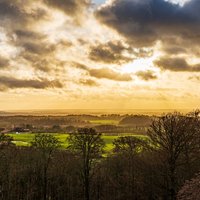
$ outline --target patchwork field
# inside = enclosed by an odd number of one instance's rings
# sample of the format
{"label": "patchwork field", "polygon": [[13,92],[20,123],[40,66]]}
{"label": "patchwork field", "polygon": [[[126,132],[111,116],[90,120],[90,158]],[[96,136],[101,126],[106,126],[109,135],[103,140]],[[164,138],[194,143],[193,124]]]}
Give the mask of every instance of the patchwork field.
{"label": "patchwork field", "polygon": [[[31,142],[34,138],[35,134],[31,133],[22,133],[18,134],[14,133],[8,134],[13,137],[14,141],[12,142],[14,143],[18,146],[30,146],[31,144]],[[121,136],[113,136],[103,135],[102,137],[104,140],[106,145],[105,148],[106,151],[111,151],[113,148],[113,141],[119,137]],[[55,134],[52,133],[61,143],[62,148],[66,148],[67,146],[67,140],[68,134],[59,134],[55,133]],[[145,139],[148,136],[140,135],[134,135],[133,133],[132,137],[133,136]],[[130,134],[127,134],[128,135],[130,136]],[[125,135],[122,136],[125,136],[126,134]]]}
{"label": "patchwork field", "polygon": [[118,125],[119,123],[119,121],[117,120],[90,120],[88,121],[92,124],[99,125]]}

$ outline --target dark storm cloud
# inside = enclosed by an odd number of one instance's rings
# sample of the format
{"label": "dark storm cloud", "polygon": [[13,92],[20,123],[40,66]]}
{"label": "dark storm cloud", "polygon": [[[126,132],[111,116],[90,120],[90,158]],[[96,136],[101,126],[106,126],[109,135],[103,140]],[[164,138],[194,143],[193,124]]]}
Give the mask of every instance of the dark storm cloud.
{"label": "dark storm cloud", "polygon": [[21,29],[19,29],[14,32],[18,39],[25,40],[40,40],[45,38],[45,35],[41,33],[29,30]]}
{"label": "dark storm cloud", "polygon": [[157,79],[157,77],[153,71],[149,70],[145,71],[140,71],[135,74],[141,79],[146,81],[153,80]]}
{"label": "dark storm cloud", "polygon": [[[32,8],[31,5],[33,2],[29,0],[0,0],[0,21],[6,26],[13,24],[16,26],[23,26],[32,21],[36,20],[40,20],[46,17],[47,15],[46,11],[40,8]],[[26,9],[29,7],[31,9]]]}
{"label": "dark storm cloud", "polygon": [[21,17],[23,13],[21,9],[20,11],[20,8],[15,4],[11,2],[13,1],[5,0],[0,0],[0,16],[3,17],[19,18]]}
{"label": "dark storm cloud", "polygon": [[[89,57],[90,59],[95,61],[100,62],[111,64],[122,64],[127,63],[133,60],[134,59],[133,55],[130,55],[134,51],[129,47],[127,47],[120,42],[118,41],[113,41],[105,44],[99,44],[90,48]],[[128,53],[129,55],[125,55],[124,54],[124,53]]]}
{"label": "dark storm cloud", "polygon": [[55,54],[58,49],[66,48],[70,48],[73,44],[73,43],[67,40],[62,39],[53,43],[52,43],[48,40],[48,36],[35,30],[36,31],[25,29],[17,29],[14,33],[16,37],[14,37],[13,42],[14,45],[20,47],[20,51],[19,55],[17,59],[20,60],[24,59],[25,61],[29,62],[30,66],[36,70],[38,69],[39,70],[45,72],[55,71],[56,70],[63,69],[63,62],[62,62],[55,58]]}
{"label": "dark storm cloud", "polygon": [[[165,37],[163,41],[162,39],[162,44],[161,51],[163,51],[169,56],[171,55],[186,54],[184,55],[191,54],[191,52],[194,56],[199,57],[200,47],[199,49],[200,40],[200,36],[198,36],[198,32],[195,37],[191,37],[189,36],[187,37],[183,35],[179,37],[175,36],[167,37]],[[190,31],[192,31],[191,29]]]}
{"label": "dark storm cloud", "polygon": [[200,72],[200,64],[191,65],[189,64],[188,63],[185,59],[181,58],[173,58],[167,57],[163,57],[155,61],[154,62],[155,66],[156,65],[163,70],[168,70],[176,72],[181,72],[182,70],[182,72],[186,71],[191,72]]}
{"label": "dark storm cloud", "polygon": [[14,33],[16,37],[13,41],[13,45],[14,44],[17,46],[22,48],[26,53],[28,52],[34,54],[42,55],[47,54],[52,52],[56,49],[56,45],[54,44],[52,44],[47,41],[46,40],[47,36],[46,35],[39,32],[34,31],[27,29],[18,29],[14,31]]}
{"label": "dark storm cloud", "polygon": [[55,53],[57,49],[64,46],[66,47],[70,47],[70,43],[66,41],[61,41],[54,43],[50,43],[48,40],[46,35],[42,33],[31,30],[25,29],[17,29],[14,33],[16,37],[13,41],[13,44],[18,47],[20,47],[20,51],[19,55],[16,59],[16,61],[22,61],[22,59],[29,63],[31,67],[35,69],[35,70],[39,70],[44,72],[48,72],[57,70],[62,67],[62,63],[55,59]]}
{"label": "dark storm cloud", "polygon": [[54,46],[56,45],[52,45],[48,43],[40,43],[26,42],[28,43],[24,43],[22,46],[25,50],[26,51],[27,51],[34,54],[39,54],[41,55],[50,53],[54,51],[56,47]]}
{"label": "dark storm cloud", "polygon": [[[33,6],[33,3],[37,4],[42,2],[35,0],[34,2],[31,0],[0,0],[0,22],[9,40],[10,45],[16,47],[19,51],[18,56],[16,56],[14,61],[20,65],[21,60],[29,57],[29,62],[31,57],[35,58],[36,55],[38,55],[37,61],[42,60],[41,56],[44,56],[51,53],[55,50],[55,45],[51,44],[46,40],[47,36],[32,28],[32,24],[37,23],[42,20],[48,15],[45,10],[37,6]],[[29,64],[34,67],[34,62]]]}
{"label": "dark storm cloud", "polygon": [[159,40],[163,41],[165,37],[176,36],[185,39],[189,40],[194,43],[196,42],[200,42],[199,34],[200,30],[200,17],[199,12],[200,8],[200,4],[199,0],[192,0],[181,7],[177,4],[173,4],[167,1],[161,0],[116,0],[109,4],[100,8],[96,13],[96,17],[104,24],[112,28],[125,37],[130,42],[136,47],[152,46],[155,42]]}
{"label": "dark storm cloud", "polygon": [[50,51],[48,54],[44,54],[44,52],[43,51],[41,55],[39,54],[32,53],[25,51],[23,51],[20,55],[20,57],[30,64],[31,67],[36,71],[40,71],[50,74],[48,73],[54,74],[59,71],[63,71],[65,62],[61,61],[60,60],[55,58],[53,54],[52,53],[52,57]]}
{"label": "dark storm cloud", "polygon": [[81,14],[83,10],[89,6],[91,2],[89,1],[91,0],[43,0],[46,4],[54,8],[56,8],[64,12],[65,14],[73,16],[77,16]]}
{"label": "dark storm cloud", "polygon": [[61,88],[64,86],[57,80],[55,80],[51,81],[46,79],[30,80],[18,79],[13,77],[9,77],[1,76],[0,79],[0,88],[3,90],[18,88],[31,88],[38,89],[55,88]]}
{"label": "dark storm cloud", "polygon": [[170,55],[170,54],[173,55],[178,54],[187,53],[187,49],[177,46],[174,46],[172,45],[168,47],[164,47],[162,50],[166,53]]}
{"label": "dark storm cloud", "polygon": [[0,55],[0,69],[3,69],[8,67],[9,65],[9,60],[5,58]]}
{"label": "dark storm cloud", "polygon": [[37,70],[43,71],[44,72],[48,72],[48,74],[51,70],[50,66],[49,65],[50,61],[50,57],[48,60],[43,56],[41,57],[40,55],[32,54],[28,52],[23,52],[22,54],[21,52],[21,57],[31,64],[31,67]]}
{"label": "dark storm cloud", "polygon": [[49,72],[57,69],[61,67],[62,67],[62,63],[58,61],[55,57],[55,53],[57,48],[57,44],[52,44],[47,41],[43,40],[41,35],[41,40],[40,38],[39,40],[40,36],[36,35],[23,35],[23,37],[17,39],[15,43],[16,46],[20,47],[20,52],[18,56],[16,57],[15,61],[20,63],[21,62],[29,63],[29,67],[30,66],[35,70],[39,70],[45,72]]}
{"label": "dark storm cloud", "polygon": [[123,74],[108,68],[93,69],[88,67],[85,65],[78,63],[72,63],[73,66],[79,69],[81,69],[85,71],[92,77],[94,77],[98,79],[107,79],[115,81],[131,81],[133,80],[131,75],[127,73],[123,73]]}

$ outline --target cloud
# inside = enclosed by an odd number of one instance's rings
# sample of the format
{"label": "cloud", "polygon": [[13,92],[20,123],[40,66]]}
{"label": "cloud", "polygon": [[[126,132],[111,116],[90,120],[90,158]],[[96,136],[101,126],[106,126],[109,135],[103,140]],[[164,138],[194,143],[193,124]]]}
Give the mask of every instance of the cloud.
{"label": "cloud", "polygon": [[45,35],[40,32],[32,31],[33,30],[18,29],[19,30],[15,30],[15,32],[14,32],[18,39],[23,40],[39,40],[44,39],[46,35]]}
{"label": "cloud", "polygon": [[55,51],[56,47],[56,44],[54,44],[50,43],[47,39],[47,35],[44,34],[40,32],[31,30],[27,28],[28,29],[20,29],[14,30],[15,38],[12,42],[13,42],[13,44],[23,49],[26,53],[28,52],[34,54],[42,55],[51,53],[51,52]]}
{"label": "cloud", "polygon": [[15,62],[18,62],[20,66],[20,64],[26,64],[28,68],[29,67],[34,68],[32,69],[41,71],[45,72],[48,72],[56,70],[63,67],[63,66],[62,62],[55,58],[56,48],[57,50],[57,44],[52,44],[47,41],[39,38],[35,39],[35,35],[33,39],[27,39],[25,35],[25,38],[18,39],[15,43],[16,46],[20,48],[20,51],[15,59]]}
{"label": "cloud", "polygon": [[69,48],[69,47],[73,46],[73,43],[70,41],[63,39],[61,39],[57,45],[58,45]]}
{"label": "cloud", "polygon": [[167,57],[163,57],[161,58],[157,59],[159,60],[154,61],[155,66],[156,65],[163,70],[168,70],[176,72],[200,72],[200,64],[196,64],[192,65],[188,64],[188,63],[185,59],[181,58],[173,58]]}
{"label": "cloud", "polygon": [[8,67],[9,65],[9,60],[5,58],[0,55],[0,69],[3,69]]}
{"label": "cloud", "polygon": [[[13,63],[15,62],[14,66],[26,64],[27,66],[27,62],[25,63],[20,62],[24,59],[25,61],[27,57],[32,58],[30,57],[35,57],[36,54],[40,56],[37,60],[41,60],[41,56],[44,56],[53,52],[55,48],[52,44],[49,43],[47,39],[47,35],[43,34],[41,30],[37,30],[33,25],[38,23],[42,20],[48,15],[46,9],[45,11],[41,5],[41,1],[35,0],[34,2],[30,0],[0,0],[0,22],[7,38],[4,42],[8,46],[14,50],[10,52],[10,57],[14,57]],[[34,63],[29,62],[31,66],[34,66]],[[13,56],[11,53],[13,52]],[[29,56],[26,55],[29,54]],[[29,61],[32,59],[28,60]],[[6,67],[9,65],[5,66]]]}
{"label": "cloud", "polygon": [[17,42],[23,40],[21,41],[29,40],[44,39],[45,35],[41,33],[41,30],[35,31],[37,27],[33,27],[33,25],[37,24],[43,20],[48,18],[49,14],[41,5],[41,1],[37,0],[33,1],[29,0],[0,0],[0,22],[5,32],[11,41],[16,44]]}
{"label": "cloud", "polygon": [[78,82],[81,84],[87,86],[92,86],[90,87],[97,86],[98,86],[98,83],[95,81],[91,79],[82,79]]}
{"label": "cloud", "polygon": [[55,54],[56,54],[57,49],[65,47],[66,48],[72,47],[72,43],[68,41],[64,40],[60,40],[53,43],[48,40],[48,36],[42,33],[42,32],[26,29],[18,29],[14,31],[14,38],[12,41],[13,45],[14,45],[19,48],[20,51],[19,51],[18,55],[15,60],[16,61],[28,63],[34,70],[39,70],[44,72],[48,72],[56,70],[63,67],[63,63],[57,59]]}
{"label": "cloud", "polygon": [[145,81],[153,80],[157,79],[157,77],[153,71],[149,70],[145,71],[140,71],[135,74],[141,79]]}
{"label": "cloud", "polygon": [[20,18],[22,15],[22,9],[21,11],[17,4],[14,3],[14,1],[8,0],[1,0],[0,3],[0,16],[3,17],[10,17],[14,19],[15,18]]}
{"label": "cloud", "polygon": [[[196,36],[192,37],[188,36],[188,38],[186,35],[182,34],[182,36],[176,36],[176,35],[168,37],[166,36],[162,41],[161,47],[160,51],[162,51],[169,56],[174,55],[180,56],[181,55],[190,55],[194,56],[199,57],[200,48],[199,47],[200,40],[199,39],[198,33],[196,33]],[[191,29],[190,31],[192,31]]]}
{"label": "cloud", "polygon": [[83,64],[79,63],[72,63],[73,66],[77,68],[85,71],[92,77],[94,77],[100,79],[107,79],[115,81],[131,81],[133,80],[131,74],[127,73],[120,73],[111,69],[107,68],[102,68],[96,69],[90,68]]}
{"label": "cloud", "polygon": [[45,79],[32,80],[32,79],[29,80],[19,79],[12,77],[1,76],[0,79],[0,86],[1,90],[4,90],[18,88],[31,88],[38,89],[55,88],[61,88],[64,86],[57,80],[52,80],[52,81]]}
{"label": "cloud", "polygon": [[187,53],[187,49],[184,48],[179,46],[169,45],[167,48],[167,46],[162,49],[164,52],[170,55],[170,54],[173,55],[178,54],[182,54]]}
{"label": "cloud", "polygon": [[33,53],[25,51],[22,51],[20,55],[23,60],[27,64],[35,71],[37,72],[38,71],[48,73],[47,75],[51,75],[50,74],[54,76],[55,74],[56,73],[61,72],[63,73],[65,62],[60,60],[55,57],[54,52],[51,52],[47,53],[46,51],[46,55],[43,51],[40,55],[39,52],[35,53],[33,51]]}
{"label": "cloud", "polygon": [[55,49],[55,45],[52,45],[48,43],[42,43],[44,42],[39,43],[33,42],[35,43],[31,42],[27,42],[23,44],[22,43],[22,48],[23,46],[24,50],[29,52],[30,53],[42,55],[44,54],[48,54],[54,51]]}
{"label": "cloud", "polygon": [[72,16],[81,16],[81,15],[86,8],[91,4],[91,1],[89,0],[43,0],[47,5],[60,10],[64,12],[66,14]]}
{"label": "cloud", "polygon": [[[9,26],[13,29],[12,24],[14,24],[16,28],[17,27],[19,26],[20,27],[26,25],[32,21],[38,20],[36,21],[38,21],[45,18],[47,16],[47,12],[45,10],[38,6],[33,6],[33,1],[27,0],[20,0],[22,1],[16,0],[0,0],[0,20],[5,26]],[[35,2],[40,2],[36,0]]]}
{"label": "cloud", "polygon": [[101,79],[103,78],[117,81],[131,81],[132,79],[131,75],[126,73],[124,74],[120,73],[110,69],[104,68],[100,68],[102,69],[91,69],[88,71],[90,75],[90,76],[95,77]]}
{"label": "cloud", "polygon": [[[90,59],[94,61],[99,62],[110,64],[122,64],[127,63],[133,61],[134,57],[130,54],[134,52],[133,51],[130,47],[126,47],[125,45],[118,41],[111,41],[105,44],[99,44],[90,48],[89,57]],[[129,55],[125,55],[125,53],[127,54]]]}
{"label": "cloud", "polygon": [[96,16],[99,21],[115,30],[127,39],[131,43],[136,47],[145,47],[154,45],[158,41],[163,41],[167,37],[179,37],[183,39],[189,40],[194,43],[198,41],[198,45],[200,41],[199,35],[200,29],[200,17],[199,13],[200,7],[199,0],[192,0],[182,6],[163,0],[113,0],[98,9],[96,13]]}
{"label": "cloud", "polygon": [[90,70],[89,67],[88,67],[85,65],[81,63],[75,62],[71,63],[72,66],[77,68],[83,70],[89,71]]}

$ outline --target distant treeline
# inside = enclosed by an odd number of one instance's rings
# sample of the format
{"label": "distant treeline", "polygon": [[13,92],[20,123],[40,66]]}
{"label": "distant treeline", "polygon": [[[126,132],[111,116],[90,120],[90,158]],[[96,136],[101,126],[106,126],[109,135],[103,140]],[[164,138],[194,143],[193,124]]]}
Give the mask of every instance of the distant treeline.
{"label": "distant treeline", "polygon": [[[99,116],[89,115],[68,115],[66,116],[0,116],[0,131],[5,132],[49,132],[62,133],[60,132],[68,133],[73,132],[76,128],[83,127],[92,127],[98,131],[98,132],[105,133],[145,133],[147,128],[150,124],[153,117],[144,115],[103,115]],[[114,120],[117,124],[111,124]],[[103,124],[100,123],[103,122]]]}

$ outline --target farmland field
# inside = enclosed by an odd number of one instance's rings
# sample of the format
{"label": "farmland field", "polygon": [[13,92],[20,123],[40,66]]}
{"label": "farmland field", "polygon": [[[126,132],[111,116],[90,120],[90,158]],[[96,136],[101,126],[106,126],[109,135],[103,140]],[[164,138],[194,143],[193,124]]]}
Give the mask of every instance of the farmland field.
{"label": "farmland field", "polygon": [[92,124],[99,125],[118,125],[119,123],[119,121],[117,120],[90,120],[88,121]]}
{"label": "farmland field", "polygon": [[[22,133],[18,134],[14,133],[10,133],[9,136],[13,137],[14,141],[12,142],[14,143],[18,146],[30,146],[31,144],[31,142],[34,138],[35,134],[31,133]],[[105,151],[111,151],[113,147],[113,141],[119,137],[121,136],[113,136],[103,135],[102,137],[104,140],[106,145],[105,146]],[[53,135],[58,139],[61,143],[62,148],[66,148],[67,146],[67,141],[68,134],[64,134],[50,133]],[[145,139],[148,136],[140,135],[134,135],[133,133],[132,137],[133,136]],[[130,136],[130,134],[127,134],[128,135]],[[122,136],[125,136],[126,134],[125,135]]]}

